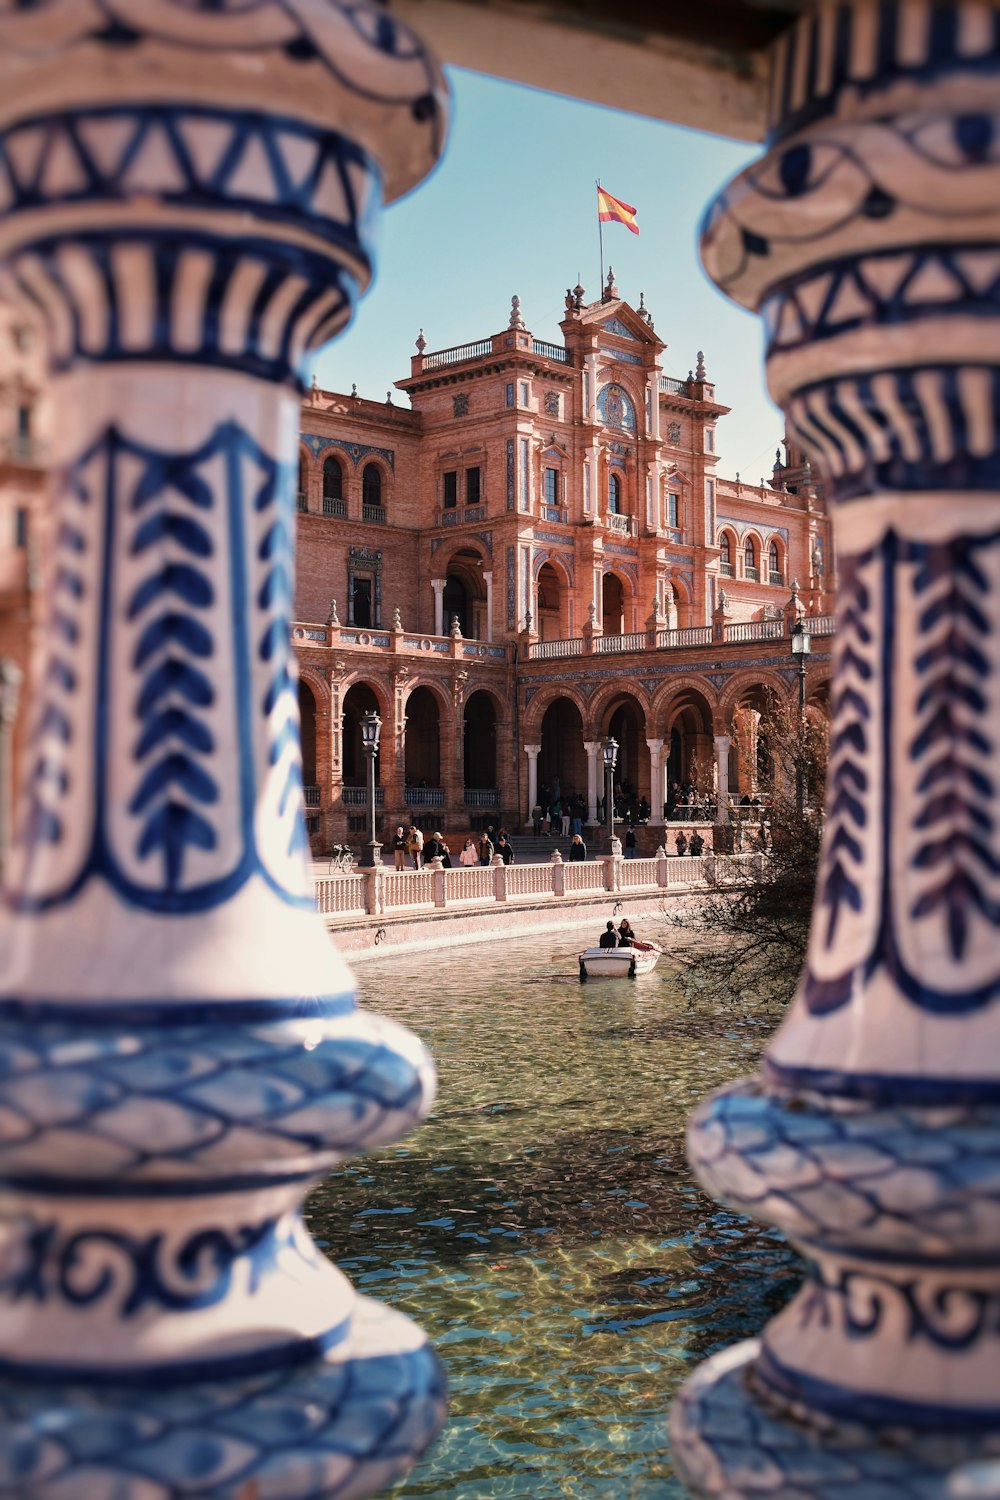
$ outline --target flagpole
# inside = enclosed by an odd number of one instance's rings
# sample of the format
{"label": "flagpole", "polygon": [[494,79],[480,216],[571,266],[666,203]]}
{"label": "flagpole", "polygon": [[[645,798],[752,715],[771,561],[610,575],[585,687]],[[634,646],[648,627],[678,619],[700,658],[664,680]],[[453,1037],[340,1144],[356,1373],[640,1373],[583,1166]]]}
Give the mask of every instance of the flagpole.
{"label": "flagpole", "polygon": [[[603,223],[600,217],[600,204],[598,201],[598,219],[599,235],[600,257],[600,275],[599,292],[598,301],[603,297],[604,285],[603,231]],[[600,179],[596,179],[596,186],[599,193],[601,184]]]}

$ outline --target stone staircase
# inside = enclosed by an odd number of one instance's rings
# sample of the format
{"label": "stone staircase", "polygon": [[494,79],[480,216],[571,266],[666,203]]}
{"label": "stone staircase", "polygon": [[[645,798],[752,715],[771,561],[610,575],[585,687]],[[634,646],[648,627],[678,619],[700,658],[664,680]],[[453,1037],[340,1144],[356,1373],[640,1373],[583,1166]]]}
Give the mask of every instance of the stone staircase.
{"label": "stone staircase", "polygon": [[571,842],[571,836],[554,835],[549,837],[543,835],[537,838],[530,834],[509,835],[509,840],[514,850],[516,861],[520,863],[544,863],[548,862],[554,849],[558,849],[563,859],[567,860]]}

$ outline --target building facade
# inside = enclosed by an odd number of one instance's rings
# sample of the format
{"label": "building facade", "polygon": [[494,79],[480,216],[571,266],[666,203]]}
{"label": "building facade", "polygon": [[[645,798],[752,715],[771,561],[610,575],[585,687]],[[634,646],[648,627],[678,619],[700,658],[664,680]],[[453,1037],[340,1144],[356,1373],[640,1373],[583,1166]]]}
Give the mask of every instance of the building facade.
{"label": "building facade", "polygon": [[[749,484],[720,474],[720,426],[726,414],[701,354],[683,379],[664,373],[665,347],[642,300],[631,307],[610,276],[599,300],[587,302],[581,286],[567,292],[559,343],[534,337],[515,298],[502,331],[466,345],[430,352],[421,332],[408,376],[396,382],[409,405],[311,389],[302,403],[293,638],[299,665],[304,794],[313,849],[360,837],[367,825],[366,760],[359,727],[366,712],[377,711],[383,724],[377,763],[377,800],[383,832],[401,820],[458,832],[501,821],[513,829],[526,825],[536,798],[555,785],[586,797],[588,820],[595,821],[603,788],[601,744],[611,734],[620,744],[616,783],[659,824],[671,782],[752,792],[756,756],[752,728],[768,694],[791,698],[797,689],[789,651],[789,625],[805,616],[814,642],[807,683],[812,701],[821,702],[828,678],[834,560],[826,507],[795,447],[779,456],[771,483]],[[44,559],[43,471],[48,410],[36,332],[0,305],[4,379],[0,417],[0,657],[26,669]]]}
{"label": "building facade", "polygon": [[804,615],[814,641],[807,687],[818,702],[828,679],[834,561],[826,507],[807,474],[777,465],[772,483],[748,484],[719,474],[719,425],[726,414],[701,354],[685,379],[663,373],[664,349],[647,308],[626,303],[610,275],[599,300],[587,303],[581,286],[567,292],[560,342],[545,342],[528,330],[516,297],[503,330],[470,344],[429,352],[421,331],[409,375],[396,383],[409,408],[312,389],[302,408],[295,641],[299,664],[306,801],[315,848],[361,833],[367,823],[361,717],[375,709],[383,721],[377,792],[384,827],[404,819],[457,831],[497,821],[521,828],[542,788],[557,785],[585,796],[594,821],[603,781],[600,746],[610,733],[620,744],[616,781],[659,822],[671,782],[752,791],[755,755],[746,730],[770,693],[789,698],[797,689],[789,648],[789,626]]}

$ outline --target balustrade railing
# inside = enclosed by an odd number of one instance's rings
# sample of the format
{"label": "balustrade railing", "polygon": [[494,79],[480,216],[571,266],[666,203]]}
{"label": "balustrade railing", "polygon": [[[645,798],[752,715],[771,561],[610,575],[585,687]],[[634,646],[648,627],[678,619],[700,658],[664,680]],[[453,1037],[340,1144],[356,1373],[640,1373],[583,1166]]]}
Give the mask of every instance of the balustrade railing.
{"label": "balustrade railing", "polygon": [[656,634],[656,644],[658,648],[665,649],[709,645],[712,641],[712,630],[710,626],[699,626],[660,630]]}
{"label": "balustrade railing", "polygon": [[578,656],[583,653],[583,638],[566,638],[568,639],[550,640],[531,643],[529,650],[529,659],[557,659]]}
{"label": "balustrade railing", "polygon": [[567,898],[623,891],[634,893],[678,887],[688,889],[737,878],[764,856],[757,854],[738,854],[717,859],[710,854],[697,857],[669,855],[662,850],[655,857],[629,860],[613,855],[580,862],[560,862],[444,868],[432,864],[419,871],[395,871],[384,866],[359,873],[324,875],[316,879],[316,900],[320,910],[331,917],[352,916],[364,911],[371,915],[405,914],[416,908],[444,909],[450,905],[493,907],[498,902],[529,900],[559,903]]}
{"label": "balustrade railing", "polygon": [[732,577],[735,575],[735,569],[732,563],[719,561],[719,572],[721,576]]}
{"label": "balustrade railing", "polygon": [[468,807],[499,807],[501,802],[500,790],[496,788],[465,788],[463,795],[464,805]]}
{"label": "balustrade railing", "polygon": [[783,619],[730,623],[725,626],[725,640],[736,642],[759,641],[781,639],[785,633],[785,627]]}
{"label": "balustrade railing", "polygon": [[759,569],[755,566],[745,566],[744,573],[745,578],[752,581],[758,581],[759,577]]}
{"label": "balustrade railing", "polygon": [[434,352],[423,357],[423,368],[427,370],[459,363],[492,353],[492,340],[485,339]]}
{"label": "balustrade railing", "polygon": [[667,393],[686,394],[688,389],[688,381],[664,376],[659,377],[659,389],[661,393]]}
{"label": "balustrade railing", "polygon": [[[367,807],[369,800],[369,792],[366,787],[344,786],[341,789],[341,799],[344,806]],[[382,786],[376,786],[376,807],[384,807],[385,790]]]}
{"label": "balustrade railing", "polygon": [[362,503],[362,517],[363,521],[373,523],[384,524],[386,520],[386,512],[385,507],[380,504]]}
{"label": "balustrade railing", "polygon": [[346,518],[347,514],[347,506],[346,502],[343,498],[339,497],[324,496],[322,504],[323,514],[328,516],[332,516],[342,518]]}
{"label": "balustrade railing", "polygon": [[811,636],[822,637],[834,634],[836,626],[836,616],[831,613],[823,615],[804,617],[803,623],[806,630]]}
{"label": "balustrade railing", "polygon": [[633,534],[633,516],[612,512],[606,512],[604,519],[605,528],[614,534],[629,536]]}
{"label": "balustrade railing", "polygon": [[440,787],[423,787],[405,786],[404,791],[404,801],[408,807],[439,807],[444,805],[444,789]]}
{"label": "balustrade railing", "polygon": [[569,363],[569,353],[565,347],[539,340],[533,339],[533,353],[560,363]]}
{"label": "balustrade railing", "polygon": [[320,789],[319,785],[313,784],[303,784],[303,793],[304,805],[307,807],[320,807]]}
{"label": "balustrade railing", "polygon": [[645,649],[648,640],[646,632],[631,632],[618,635],[606,635],[593,638],[593,654],[621,654]]}

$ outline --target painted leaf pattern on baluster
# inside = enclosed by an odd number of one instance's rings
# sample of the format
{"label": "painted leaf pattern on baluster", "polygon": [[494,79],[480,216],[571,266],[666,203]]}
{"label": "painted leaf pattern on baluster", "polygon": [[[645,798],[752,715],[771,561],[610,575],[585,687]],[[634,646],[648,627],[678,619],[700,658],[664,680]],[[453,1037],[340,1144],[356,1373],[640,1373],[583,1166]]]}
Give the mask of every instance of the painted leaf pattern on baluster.
{"label": "painted leaf pattern on baluster", "polygon": [[204,762],[214,749],[214,738],[202,715],[214,702],[214,689],[204,665],[215,649],[210,631],[199,617],[214,604],[214,589],[206,565],[214,554],[213,538],[196,513],[212,511],[212,490],[196,469],[201,456],[150,457],[130,503],[140,522],[131,538],[130,555],[149,559],[150,571],[133,591],[126,616],[142,626],[132,663],[142,678],[134,710],[141,726],[135,753],[136,761],[148,763],[128,806],[130,813],[142,819],[136,850],[141,860],[156,853],[162,857],[165,887],[172,892],[180,885],[188,849],[213,850],[217,843],[217,831],[204,812],[219,800],[219,784]]}
{"label": "painted leaf pattern on baluster", "polygon": [[991,631],[987,597],[992,585],[978,555],[990,539],[959,538],[937,545],[910,543],[907,557],[915,566],[912,589],[921,606],[917,617],[919,637],[915,666],[921,688],[916,704],[917,729],[907,749],[919,772],[917,810],[912,824],[916,837],[912,861],[917,869],[932,872],[932,880],[913,903],[909,914],[915,921],[934,916],[943,920],[948,951],[957,963],[966,956],[971,920],[975,911],[995,927],[1000,921],[1000,907],[989,886],[1000,870],[1000,863],[990,844],[996,827],[991,807],[995,790],[995,744],[990,735],[987,681],[992,673],[987,644]]}
{"label": "painted leaf pattern on baluster", "polygon": [[844,907],[860,912],[862,900],[859,872],[863,857],[863,842],[869,822],[870,775],[865,760],[869,745],[871,712],[870,696],[873,677],[871,612],[872,599],[864,568],[872,562],[872,552],[845,559],[842,576],[842,607],[838,622],[838,659],[833,700],[829,768],[828,816],[819,901],[826,914],[823,930],[825,947],[829,950],[835,942]]}
{"label": "painted leaf pattern on baluster", "polygon": [[76,695],[80,680],[75,650],[81,638],[81,608],[85,599],[84,564],[88,540],[73,511],[89,503],[89,493],[82,483],[69,486],[63,494],[54,540],[52,597],[48,652],[42,675],[31,735],[31,753],[19,838],[29,846],[60,843],[63,833],[62,804],[72,786],[73,711],[68,701]]}
{"label": "painted leaf pattern on baluster", "polygon": [[[308,842],[302,810],[302,767],[297,677],[289,640],[289,627],[294,591],[293,562],[294,552],[288,518],[280,512],[278,501],[282,486],[276,481],[262,487],[256,501],[256,511],[263,517],[273,509],[277,512],[258,544],[257,555],[265,570],[256,603],[269,620],[258,642],[258,656],[270,671],[261,706],[268,725],[270,766],[279,768],[280,786],[276,810],[278,817],[287,823],[286,850],[290,857],[307,849]],[[291,471],[283,481],[287,489],[294,480]]]}

